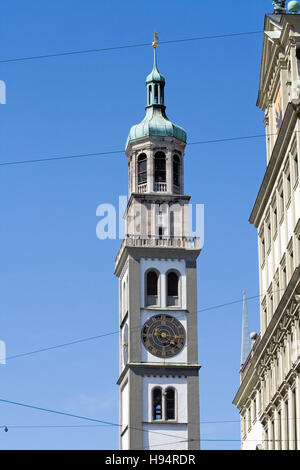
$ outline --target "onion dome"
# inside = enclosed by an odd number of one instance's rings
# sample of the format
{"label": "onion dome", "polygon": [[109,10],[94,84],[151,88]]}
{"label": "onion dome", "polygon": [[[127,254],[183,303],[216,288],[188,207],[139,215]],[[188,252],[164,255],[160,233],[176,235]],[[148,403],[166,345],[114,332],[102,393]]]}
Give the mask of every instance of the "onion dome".
{"label": "onion dome", "polygon": [[147,99],[146,114],[143,120],[138,124],[131,127],[126,144],[126,149],[129,143],[129,142],[149,136],[162,136],[173,137],[185,143],[187,138],[186,132],[183,128],[171,122],[166,115],[165,111],[164,96],[165,79],[159,71],[157,67],[156,52],[157,43],[154,47],[154,63],[152,72],[146,77]]}

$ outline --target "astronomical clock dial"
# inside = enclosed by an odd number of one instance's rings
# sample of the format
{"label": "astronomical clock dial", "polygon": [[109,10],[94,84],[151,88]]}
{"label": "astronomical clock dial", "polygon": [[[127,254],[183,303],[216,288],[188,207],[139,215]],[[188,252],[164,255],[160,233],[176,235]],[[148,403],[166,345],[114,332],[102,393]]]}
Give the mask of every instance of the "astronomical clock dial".
{"label": "astronomical clock dial", "polygon": [[184,347],[186,340],[186,333],[182,324],[174,317],[164,314],[151,317],[144,325],[142,329],[141,336],[143,344],[148,351],[155,356],[161,358],[169,358],[177,355]]}

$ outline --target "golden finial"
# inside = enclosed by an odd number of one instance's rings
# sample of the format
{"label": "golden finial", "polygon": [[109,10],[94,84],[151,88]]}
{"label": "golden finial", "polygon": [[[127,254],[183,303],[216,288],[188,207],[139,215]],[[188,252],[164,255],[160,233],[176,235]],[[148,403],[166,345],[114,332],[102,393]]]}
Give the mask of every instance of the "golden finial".
{"label": "golden finial", "polygon": [[152,43],[153,48],[156,49],[158,46],[159,38],[158,34],[160,34],[156,31],[154,31],[154,41]]}
{"label": "golden finial", "polygon": [[246,291],[245,290],[243,291],[244,297],[246,295]]}

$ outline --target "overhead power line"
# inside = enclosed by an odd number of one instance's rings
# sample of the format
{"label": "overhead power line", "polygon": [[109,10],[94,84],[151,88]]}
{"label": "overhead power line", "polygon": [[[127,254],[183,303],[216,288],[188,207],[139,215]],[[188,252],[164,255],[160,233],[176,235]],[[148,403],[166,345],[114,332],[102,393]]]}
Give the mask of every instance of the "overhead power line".
{"label": "overhead power line", "polygon": [[[37,411],[40,411],[58,415],[67,416],[73,418],[84,420],[96,423],[113,426],[118,428],[122,426],[120,424],[94,418],[88,417],[82,415],[78,415],[67,412],[40,407],[33,405],[25,403],[17,402],[0,398],[0,402],[17,406],[33,409]],[[128,426],[129,429],[131,429],[143,432],[150,433],[163,436],[174,437],[173,435],[163,432],[146,430],[141,428],[137,428],[132,426]],[[187,438],[184,436],[175,436],[182,440]]]}
{"label": "overhead power line", "polygon": [[[108,424],[90,424],[68,425],[15,425],[17,424],[13,425],[5,424],[7,425],[0,425],[0,429],[8,428],[9,429],[35,429],[68,428],[88,428],[109,427],[113,425]],[[200,424],[233,424],[240,423],[240,420],[225,420],[221,421],[200,421]]]}
{"label": "overhead power line", "polygon": [[[70,51],[61,52],[39,55],[22,57],[18,57],[6,59],[0,59],[0,63],[5,63],[23,61],[43,59],[57,57],[75,55],[96,53],[112,51],[117,50],[151,46],[152,45],[151,41],[146,43],[138,43],[126,45],[113,46],[109,47]],[[158,42],[161,44],[171,44],[188,42],[192,41],[207,40],[224,38],[237,37],[251,35],[261,34],[263,33],[262,29],[257,31],[240,32],[234,33],[230,33],[219,35],[212,35],[196,37],[170,40],[162,41]]]}
{"label": "overhead power line", "polygon": [[[0,398],[0,402],[4,403],[36,410],[37,411],[45,412],[53,414],[66,416],[74,418],[88,421],[105,425],[112,426],[120,428],[122,425],[118,423],[111,422],[85,416],[81,415],[77,415],[70,413],[62,411],[46,408],[40,407],[33,405],[25,403],[17,402]],[[240,439],[203,439],[205,438],[196,439],[190,438],[188,439],[184,436],[176,435],[176,439],[183,439],[180,441],[173,441],[164,445],[169,445],[181,442],[183,443],[194,442],[240,442]],[[174,438],[175,436],[164,432],[155,431],[131,426],[127,428],[145,433],[171,437]],[[282,440],[284,439],[264,439],[263,442],[278,442],[289,441],[290,439]],[[9,426],[0,426],[0,427],[7,431]],[[247,441],[257,442],[257,439],[252,439]],[[153,445],[148,447],[157,447]],[[294,438],[293,441],[297,441]]]}
{"label": "overhead power line", "polygon": [[65,347],[94,340],[110,336],[117,334],[121,330],[117,330],[117,331],[107,333],[89,337],[84,338],[80,338],[76,340],[56,345],[43,348],[27,352],[14,355],[10,356],[7,357],[6,360],[10,360],[35,354],[48,351]]}
{"label": "overhead power line", "polygon": [[[110,332],[101,334],[88,337],[80,338],[72,341],[59,344],[47,347],[40,348],[23,353],[13,355],[6,357],[6,361],[19,358],[28,356],[61,348],[91,341],[118,334],[122,331],[120,329]],[[237,300],[209,307],[203,309],[197,310],[197,313],[201,313],[203,312],[221,308],[243,302],[243,298],[239,300]],[[247,297],[247,301],[256,299],[263,296],[265,294],[259,294],[251,297]],[[130,331],[138,330],[140,328],[136,327],[134,328],[130,328]],[[276,291],[271,292],[276,293],[281,291],[285,289],[280,289]],[[4,358],[0,358],[0,360],[4,360]]]}
{"label": "overhead power line", "polygon": [[[107,156],[115,154],[124,154],[124,149],[120,150],[116,150],[104,152],[98,152],[82,154],[66,155],[55,157],[49,157],[39,158],[27,160],[23,160],[7,162],[0,162],[0,166],[9,166],[26,164],[35,163],[41,163],[51,161],[55,161],[62,160],[83,158],[92,157],[98,157]],[[278,135],[276,134],[257,134],[253,135],[235,137],[232,137],[219,139],[207,140],[192,142],[187,143],[188,146],[193,145],[200,145],[217,143],[238,141],[245,140],[260,138],[264,137],[268,137],[272,135]]]}

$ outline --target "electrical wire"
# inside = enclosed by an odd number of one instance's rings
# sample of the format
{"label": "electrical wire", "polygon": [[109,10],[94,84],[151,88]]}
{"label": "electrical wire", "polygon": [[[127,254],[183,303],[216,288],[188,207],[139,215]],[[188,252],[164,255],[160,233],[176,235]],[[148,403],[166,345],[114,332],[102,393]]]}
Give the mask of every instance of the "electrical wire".
{"label": "electrical wire", "polygon": [[[12,62],[33,60],[50,58],[64,56],[95,53],[117,50],[150,46],[152,45],[151,41],[146,43],[138,43],[126,45],[113,46],[104,48],[87,49],[83,50],[68,51],[64,52],[54,53],[32,56],[22,57],[18,57],[7,59],[1,59],[0,63],[8,63]],[[257,31],[250,31],[246,32],[230,33],[219,35],[214,35],[195,37],[162,41],[158,41],[160,45],[167,44],[181,43],[186,42],[204,40],[244,36],[251,35],[261,34],[263,33],[262,29]]]}
{"label": "electrical wire", "polygon": [[[55,345],[34,350],[9,356],[5,358],[0,358],[0,360],[6,360],[6,361],[36,354],[69,346],[76,344],[87,342],[110,336],[115,335],[121,333],[121,329],[110,332],[101,334],[83,338],[79,338],[79,339]],[[197,313],[200,313],[212,310],[221,308],[243,302],[243,298],[239,300],[233,301],[205,308],[197,311]],[[254,296],[246,297],[246,300],[253,300],[258,298],[264,296],[264,294]],[[139,330],[139,327],[130,328],[131,333],[133,331]],[[280,289],[271,293],[275,294],[286,289]]]}
{"label": "electrical wire", "polygon": [[[0,162],[0,166],[6,166],[19,165],[31,163],[39,163],[53,161],[69,159],[74,159],[92,157],[97,157],[113,155],[120,154],[124,154],[124,150],[112,150],[114,151],[100,152],[88,153],[84,154],[64,155],[56,157],[49,157],[39,158],[27,160],[23,160],[8,162]],[[258,138],[267,137],[278,134],[257,134],[245,136],[217,139],[200,141],[187,143],[187,145],[201,145],[226,142],[231,142],[243,140],[257,139]]]}
{"label": "electrical wire", "polygon": [[[62,411],[50,409],[24,403],[18,402],[13,401],[0,398],[0,402],[7,404],[11,404],[17,406],[33,409],[37,411],[47,412],[53,414],[70,417],[106,425],[108,425],[120,428],[123,425],[116,423],[107,421],[75,414],[70,413]],[[157,431],[147,430],[141,428],[137,428],[132,426],[128,426],[129,429],[135,430],[148,433],[170,437],[175,437],[170,434]],[[179,438],[186,439],[185,436],[176,436]]]}
{"label": "electrical wire", "polygon": [[[11,425],[8,424],[4,425],[0,425],[0,430],[1,428],[22,429],[35,429],[68,428],[88,428],[109,427],[113,425],[109,424],[101,424],[81,425],[83,424],[77,425]],[[200,425],[207,424],[230,424],[234,423],[235,424],[240,423],[240,420],[224,420],[222,421],[200,421]],[[194,423],[189,423],[192,424],[196,424]]]}
{"label": "electrical wire", "polygon": [[119,330],[116,331],[107,333],[89,337],[85,338],[80,338],[76,340],[56,345],[43,348],[27,352],[14,355],[10,356],[7,357],[6,360],[10,360],[35,354],[48,351],[50,350],[57,349],[81,343],[90,341],[117,334],[121,331]]}

